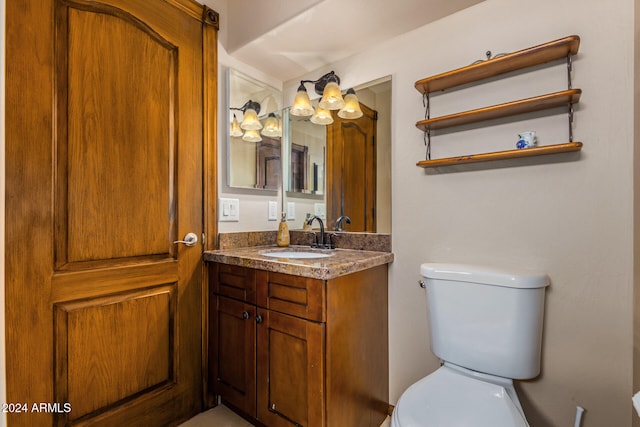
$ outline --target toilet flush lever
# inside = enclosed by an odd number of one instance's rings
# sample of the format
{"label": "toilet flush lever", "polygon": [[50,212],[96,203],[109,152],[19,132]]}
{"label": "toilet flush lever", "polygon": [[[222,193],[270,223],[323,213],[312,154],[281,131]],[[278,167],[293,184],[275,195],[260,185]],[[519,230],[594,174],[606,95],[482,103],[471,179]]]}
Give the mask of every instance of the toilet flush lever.
{"label": "toilet flush lever", "polygon": [[191,247],[195,246],[198,242],[198,238],[196,234],[192,232],[191,232],[187,234],[186,234],[183,240],[178,240],[173,242],[174,244],[179,243],[185,244],[186,246]]}
{"label": "toilet flush lever", "polygon": [[421,288],[425,289],[426,287],[425,281],[424,280],[420,280],[418,283]]}

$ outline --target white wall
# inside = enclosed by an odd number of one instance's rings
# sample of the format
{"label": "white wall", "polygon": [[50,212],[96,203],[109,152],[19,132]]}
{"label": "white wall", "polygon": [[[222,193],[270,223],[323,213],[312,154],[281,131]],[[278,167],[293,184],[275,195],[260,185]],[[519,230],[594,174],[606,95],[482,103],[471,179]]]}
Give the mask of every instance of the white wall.
{"label": "white wall", "polygon": [[[429,352],[424,293],[417,285],[420,264],[426,261],[485,263],[541,269],[549,274],[552,284],[547,293],[541,376],[517,386],[531,426],[572,426],[577,404],[587,409],[582,427],[631,425],[633,221],[633,0],[606,2],[591,0],[488,0],[480,4],[396,38],[329,67],[341,76],[345,88],[389,74],[393,76],[392,159],[392,240],[395,259],[390,272],[390,401],[394,404],[405,387],[439,367],[437,359]],[[581,154],[550,158],[545,161],[524,161],[428,172],[413,165],[425,156],[421,133],[414,126],[424,115],[421,96],[414,88],[414,81],[482,59],[487,49],[497,53],[518,50],[573,34],[581,36],[580,52],[574,63],[574,87],[584,90],[576,115],[573,139],[585,143]],[[567,88],[563,63],[432,97],[433,116]],[[519,131],[537,130],[541,144],[568,142],[566,113],[555,116],[536,117],[442,135],[433,139],[433,157],[513,148]],[[285,99],[293,97],[296,81],[285,83]]]}
{"label": "white wall", "polygon": [[227,159],[227,151],[226,147],[228,131],[228,117],[226,97],[226,68],[233,68],[257,80],[277,89],[282,89],[282,82],[234,58],[228,54],[224,47],[229,25],[227,13],[228,2],[224,0],[206,0],[201,2],[207,5],[220,14],[220,27],[218,47],[219,78],[218,115],[219,142],[218,147],[219,158],[218,197],[240,199],[240,222],[220,222],[218,232],[224,232],[270,230],[277,230],[279,221],[268,221],[268,201],[276,201],[280,209],[282,201],[280,193],[273,191],[266,191],[262,192],[254,190],[236,189],[227,186],[227,173],[226,169]]}

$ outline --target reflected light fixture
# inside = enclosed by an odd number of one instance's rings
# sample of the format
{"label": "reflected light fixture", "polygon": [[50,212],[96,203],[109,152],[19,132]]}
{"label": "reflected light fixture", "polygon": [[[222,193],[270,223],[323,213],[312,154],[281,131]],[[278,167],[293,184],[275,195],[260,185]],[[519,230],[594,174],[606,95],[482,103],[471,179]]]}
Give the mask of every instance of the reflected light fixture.
{"label": "reflected light fixture", "polygon": [[239,126],[235,112],[234,117],[230,127],[230,135],[236,137],[242,136],[242,139],[249,142],[258,142],[262,140],[258,131],[263,128],[258,117],[261,108],[260,103],[250,100],[241,107],[237,108],[231,106],[230,110],[243,111],[243,119]]}
{"label": "reflected light fixture", "polygon": [[[321,124],[325,125],[333,122],[331,115],[329,110],[340,110],[337,116],[347,119],[355,119],[362,116],[362,112],[360,108],[358,99],[353,89],[348,90],[344,99],[342,96],[341,91],[339,86],[340,80],[333,70],[316,80],[301,80],[290,113],[295,116],[306,117],[311,116],[311,121],[316,124]],[[305,85],[307,83],[312,83],[317,94],[322,96],[317,109],[313,110]]]}
{"label": "reflected light fixture", "polygon": [[274,113],[270,113],[266,120],[263,128],[261,134],[268,137],[282,137],[282,127],[279,120]]}
{"label": "reflected light fixture", "polygon": [[240,109],[243,111],[244,115],[242,123],[240,125],[241,129],[246,130],[258,130],[262,129],[262,125],[258,118],[258,114],[260,110],[260,104],[256,102],[250,100]]}
{"label": "reflected light fixture", "polygon": [[262,141],[262,139],[258,131],[259,130],[246,130],[242,138],[244,141],[251,142],[258,142]]}
{"label": "reflected light fixture", "polygon": [[231,122],[230,131],[230,135],[233,137],[240,137],[244,134],[243,133],[242,129],[241,129],[235,113],[234,113],[233,117],[233,121]]}

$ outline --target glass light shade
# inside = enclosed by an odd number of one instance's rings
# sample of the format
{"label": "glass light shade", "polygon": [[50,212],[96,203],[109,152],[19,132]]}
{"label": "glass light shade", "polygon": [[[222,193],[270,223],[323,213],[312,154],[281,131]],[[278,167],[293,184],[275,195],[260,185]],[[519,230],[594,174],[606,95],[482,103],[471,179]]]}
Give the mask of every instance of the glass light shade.
{"label": "glass light shade", "polygon": [[338,110],[344,107],[345,103],[340,90],[339,85],[335,82],[328,82],[325,87],[322,98],[319,103],[319,107],[329,110]]}
{"label": "glass light shade", "polygon": [[244,141],[251,142],[258,142],[262,141],[262,139],[258,131],[256,130],[246,130],[242,138]]}
{"label": "glass light shade", "polygon": [[282,129],[277,118],[272,113],[266,120],[263,128],[261,132],[262,135],[270,137],[282,137]]}
{"label": "glass light shade", "polygon": [[230,130],[230,136],[235,137],[239,137],[243,135],[243,131],[241,129],[236,116],[234,113],[234,117],[232,123],[231,121]]}
{"label": "glass light shade", "polygon": [[289,113],[296,116],[306,117],[314,114],[314,110],[308,95],[307,90],[303,88],[299,88],[296,94],[293,105]]}
{"label": "glass light shade", "polygon": [[240,125],[241,129],[248,130],[258,130],[262,129],[262,125],[259,120],[256,112],[253,108],[248,108],[244,113],[244,117],[242,122]]}
{"label": "glass light shade", "polygon": [[338,116],[344,119],[355,119],[359,118],[363,116],[363,112],[361,110],[359,101],[356,95],[350,90],[344,97],[345,105],[338,113]]}
{"label": "glass light shade", "polygon": [[318,105],[314,114],[311,118],[310,121],[315,124],[322,125],[327,125],[333,123],[333,118],[329,110],[322,108]]}

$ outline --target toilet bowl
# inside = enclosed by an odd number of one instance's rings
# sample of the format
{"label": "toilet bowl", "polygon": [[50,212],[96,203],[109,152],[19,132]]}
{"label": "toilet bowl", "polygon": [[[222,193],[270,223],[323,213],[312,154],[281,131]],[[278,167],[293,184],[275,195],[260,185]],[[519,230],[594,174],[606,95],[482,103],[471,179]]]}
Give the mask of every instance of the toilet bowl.
{"label": "toilet bowl", "polygon": [[528,427],[511,381],[503,378],[504,385],[496,384],[501,378],[495,377],[497,381],[493,382],[484,379],[474,378],[469,374],[462,372],[463,368],[445,363],[441,368],[411,386],[403,395],[394,409],[392,417],[392,426],[413,427],[472,427],[476,426],[505,427]]}
{"label": "toilet bowl", "polygon": [[513,379],[533,378],[539,374],[541,337],[545,287],[550,283],[546,274],[463,265],[425,263],[421,267],[427,293],[432,352],[444,363],[439,369],[410,386],[401,396],[393,410],[391,427],[471,427],[475,426],[506,427],[529,427],[513,385]]}

